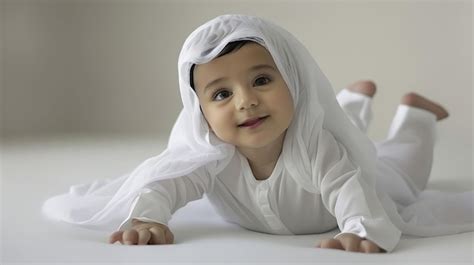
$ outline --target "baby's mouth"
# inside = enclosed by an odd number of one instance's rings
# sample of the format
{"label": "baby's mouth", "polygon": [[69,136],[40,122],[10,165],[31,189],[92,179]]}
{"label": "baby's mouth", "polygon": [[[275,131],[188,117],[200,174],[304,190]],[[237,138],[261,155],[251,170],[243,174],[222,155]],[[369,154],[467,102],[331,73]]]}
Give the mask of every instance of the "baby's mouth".
{"label": "baby's mouth", "polygon": [[238,125],[238,127],[247,127],[252,126],[267,118],[268,117],[270,116],[268,115],[266,116],[265,116],[253,119],[250,119],[241,124]]}

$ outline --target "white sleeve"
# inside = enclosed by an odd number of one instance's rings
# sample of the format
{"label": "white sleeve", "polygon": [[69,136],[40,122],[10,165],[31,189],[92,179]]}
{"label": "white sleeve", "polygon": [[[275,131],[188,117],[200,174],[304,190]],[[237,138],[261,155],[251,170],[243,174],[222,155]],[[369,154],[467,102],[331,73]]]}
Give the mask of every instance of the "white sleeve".
{"label": "white sleeve", "polygon": [[155,222],[167,225],[172,216],[172,214],[189,202],[202,198],[204,194],[212,189],[213,183],[211,178],[205,167],[201,167],[190,174],[186,176],[157,181],[146,186],[135,199],[132,205],[130,213],[126,220],[119,226],[119,230],[130,229],[132,220],[134,219],[146,222]]}
{"label": "white sleeve", "polygon": [[336,141],[331,135],[326,135],[324,141],[331,141],[337,146],[339,151],[327,153],[322,164],[319,160],[319,165],[327,165],[327,167],[319,177],[318,181],[323,202],[326,208],[336,217],[338,225],[342,233],[350,233],[358,235],[359,237],[369,239],[388,252],[392,251],[398,243],[401,235],[400,230],[393,224],[383,208],[376,193],[375,186],[370,179],[363,176],[362,170],[358,167],[349,159],[348,154],[344,146]]}

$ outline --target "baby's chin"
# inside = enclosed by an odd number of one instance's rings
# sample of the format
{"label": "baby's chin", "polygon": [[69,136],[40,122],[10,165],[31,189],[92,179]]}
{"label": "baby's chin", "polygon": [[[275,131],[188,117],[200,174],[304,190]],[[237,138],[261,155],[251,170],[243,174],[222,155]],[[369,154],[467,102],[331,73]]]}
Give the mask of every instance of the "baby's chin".
{"label": "baby's chin", "polygon": [[268,150],[281,149],[283,145],[283,142],[284,136],[283,134],[283,139],[279,137],[275,139],[271,139],[267,137],[257,138],[257,137],[251,140],[248,140],[244,142],[239,143],[238,145],[233,145],[239,150],[246,150],[248,151],[253,150],[257,151],[258,150]]}

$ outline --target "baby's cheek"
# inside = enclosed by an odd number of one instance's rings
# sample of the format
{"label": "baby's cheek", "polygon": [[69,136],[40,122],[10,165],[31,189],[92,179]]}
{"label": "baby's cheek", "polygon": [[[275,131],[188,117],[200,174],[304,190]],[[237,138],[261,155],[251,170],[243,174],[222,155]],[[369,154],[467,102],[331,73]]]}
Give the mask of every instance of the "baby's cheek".
{"label": "baby's cheek", "polygon": [[228,130],[226,130],[225,126],[222,121],[210,121],[210,130],[221,140],[227,142],[228,134],[229,134]]}
{"label": "baby's cheek", "polygon": [[221,133],[217,132],[219,133],[214,132],[214,133],[217,137],[218,138],[222,141],[226,143],[235,145],[235,141],[234,143],[232,136],[231,138],[230,135],[225,133],[219,132]]}

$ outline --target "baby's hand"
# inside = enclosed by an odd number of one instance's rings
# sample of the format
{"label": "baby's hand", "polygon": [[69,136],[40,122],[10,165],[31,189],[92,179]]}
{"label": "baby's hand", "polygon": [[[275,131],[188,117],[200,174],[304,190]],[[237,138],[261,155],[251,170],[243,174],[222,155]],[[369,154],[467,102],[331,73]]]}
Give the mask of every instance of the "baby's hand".
{"label": "baby's hand", "polygon": [[343,233],[333,239],[325,239],[315,247],[320,248],[327,248],[344,250],[348,251],[357,252],[373,253],[386,252],[377,245],[371,241],[360,237],[354,234],[348,233]]}
{"label": "baby's hand", "polygon": [[118,241],[122,244],[131,245],[163,244],[172,244],[174,240],[174,236],[167,226],[159,223],[148,222],[144,222],[136,220],[132,220],[132,228],[122,231],[117,231],[112,234],[109,238],[109,243],[113,244]]}

